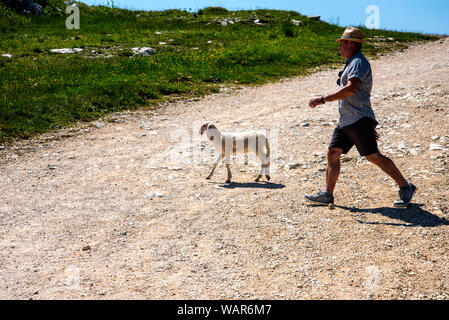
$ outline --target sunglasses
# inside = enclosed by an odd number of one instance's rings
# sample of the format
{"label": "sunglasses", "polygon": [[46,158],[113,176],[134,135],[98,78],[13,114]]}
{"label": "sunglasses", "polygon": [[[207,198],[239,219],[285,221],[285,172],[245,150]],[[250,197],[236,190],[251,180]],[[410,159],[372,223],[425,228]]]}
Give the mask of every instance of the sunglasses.
{"label": "sunglasses", "polygon": [[338,78],[336,82],[339,87],[341,83],[341,79],[342,75],[346,68],[348,64],[347,62],[343,70],[339,71],[338,74]]}
{"label": "sunglasses", "polygon": [[338,78],[336,82],[339,87],[341,83],[341,77],[344,71],[344,70],[340,71],[339,70],[338,77]]}

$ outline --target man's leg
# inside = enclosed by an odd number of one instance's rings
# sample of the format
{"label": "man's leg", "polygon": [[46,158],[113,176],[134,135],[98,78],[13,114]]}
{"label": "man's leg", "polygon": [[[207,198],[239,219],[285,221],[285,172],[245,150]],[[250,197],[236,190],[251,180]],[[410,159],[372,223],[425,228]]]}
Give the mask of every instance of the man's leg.
{"label": "man's leg", "polygon": [[406,181],[401,173],[392,160],[383,155],[379,152],[366,156],[366,159],[380,168],[396,182],[400,188],[403,188],[408,186],[408,182]]}
{"label": "man's leg", "polygon": [[307,200],[316,204],[326,205],[335,203],[334,202],[333,192],[340,172],[340,157],[344,149],[331,147],[328,150],[327,157],[326,178],[325,182],[326,182],[325,190],[311,195],[307,194],[304,196]]}
{"label": "man's leg", "polygon": [[342,152],[343,154],[343,149],[339,148],[329,148],[327,154],[326,180],[326,184],[325,189],[329,194],[333,195],[334,189],[340,173],[340,159]]}
{"label": "man's leg", "polygon": [[384,156],[378,152],[367,156],[366,157],[367,160],[375,164],[379,167],[392,178],[393,178],[400,188],[399,189],[399,199],[394,202],[394,206],[403,208],[408,206],[413,196],[417,189],[413,184],[407,182],[404,178],[401,173],[392,160]]}

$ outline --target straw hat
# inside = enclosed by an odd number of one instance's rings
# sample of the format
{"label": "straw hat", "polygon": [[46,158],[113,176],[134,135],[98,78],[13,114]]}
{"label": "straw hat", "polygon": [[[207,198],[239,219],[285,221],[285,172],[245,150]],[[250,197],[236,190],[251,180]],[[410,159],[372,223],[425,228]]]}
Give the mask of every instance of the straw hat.
{"label": "straw hat", "polygon": [[361,43],[365,43],[364,37],[364,33],[360,30],[356,28],[351,27],[347,27],[349,28],[346,28],[341,38],[340,38],[335,41],[340,42],[343,40],[347,40],[356,42]]}

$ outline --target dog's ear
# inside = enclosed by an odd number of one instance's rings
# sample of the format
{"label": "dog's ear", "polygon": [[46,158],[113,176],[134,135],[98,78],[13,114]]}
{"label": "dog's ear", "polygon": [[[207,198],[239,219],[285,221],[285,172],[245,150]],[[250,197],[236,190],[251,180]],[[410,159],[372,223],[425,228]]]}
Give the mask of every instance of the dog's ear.
{"label": "dog's ear", "polygon": [[200,135],[203,135],[205,131],[208,128],[209,124],[210,123],[206,122],[201,126],[200,131]]}
{"label": "dog's ear", "polygon": [[215,131],[212,130],[217,130],[217,127],[212,123],[211,122],[208,126],[208,134],[207,134],[210,141],[213,141],[214,139],[214,137]]}

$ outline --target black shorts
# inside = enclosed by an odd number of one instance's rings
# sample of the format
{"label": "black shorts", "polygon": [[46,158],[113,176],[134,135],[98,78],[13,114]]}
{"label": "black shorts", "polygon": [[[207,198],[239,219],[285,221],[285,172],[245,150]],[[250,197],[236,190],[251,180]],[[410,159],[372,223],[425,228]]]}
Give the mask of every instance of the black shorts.
{"label": "black shorts", "polygon": [[365,156],[373,154],[378,152],[377,142],[375,137],[374,130],[377,125],[377,121],[369,117],[365,117],[350,125],[345,127],[336,127],[332,136],[329,148],[339,148],[343,149],[343,153],[347,154],[351,148],[355,145],[360,155]]}

